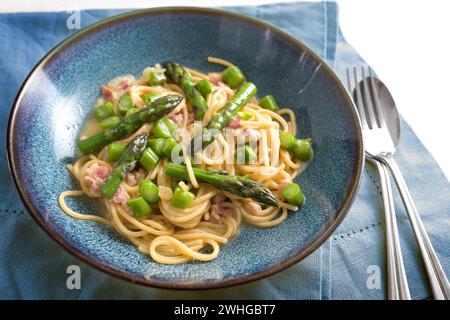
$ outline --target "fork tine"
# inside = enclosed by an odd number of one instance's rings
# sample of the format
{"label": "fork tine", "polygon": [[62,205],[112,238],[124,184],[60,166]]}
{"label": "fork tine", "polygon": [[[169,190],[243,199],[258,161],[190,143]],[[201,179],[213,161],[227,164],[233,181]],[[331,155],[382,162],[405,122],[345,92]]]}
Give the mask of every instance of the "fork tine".
{"label": "fork tine", "polygon": [[[355,86],[356,95],[356,99],[354,99],[357,106],[361,121],[363,127],[367,127],[368,123],[366,117],[364,107],[362,100],[361,92],[360,87],[358,81],[357,68],[355,67],[357,66],[353,67],[353,71]],[[350,75],[349,78],[350,80]]]}
{"label": "fork tine", "polygon": [[369,74],[371,91],[373,96],[373,99],[375,110],[377,114],[377,118],[380,129],[381,128],[386,126],[384,118],[382,111],[377,88],[375,84],[375,79],[373,73],[373,71],[371,67],[369,67]]}
{"label": "fork tine", "polygon": [[364,66],[361,66],[362,79],[363,89],[363,96],[364,104],[366,109],[366,113],[369,126],[370,130],[378,126],[378,123],[376,119],[376,115],[375,114],[370,92],[368,86],[366,77],[364,69]]}
{"label": "fork tine", "polygon": [[347,85],[347,89],[349,93],[357,108],[357,113],[361,120],[362,123],[363,121],[361,112],[360,112],[358,104],[354,96],[352,88],[352,84],[350,72],[351,72],[349,67],[346,67],[346,73]]}
{"label": "fork tine", "polygon": [[347,84],[347,89],[349,93],[353,100],[352,88],[351,85],[351,80],[350,76],[349,67],[346,68]]}

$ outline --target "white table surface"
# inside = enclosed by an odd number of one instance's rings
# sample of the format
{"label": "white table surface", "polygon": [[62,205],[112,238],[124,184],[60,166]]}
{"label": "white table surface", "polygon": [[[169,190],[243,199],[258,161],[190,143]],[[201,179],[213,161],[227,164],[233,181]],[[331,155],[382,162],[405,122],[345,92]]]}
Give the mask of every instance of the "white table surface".
{"label": "white table surface", "polygon": [[[450,71],[450,21],[449,17],[450,1],[445,0],[411,1],[365,0],[336,0],[340,7],[340,24],[347,41],[352,44],[369,64],[373,66],[379,76],[389,88],[403,117],[407,120],[428,150],[432,153],[449,180],[450,178],[450,145],[447,140],[450,136],[450,82],[448,78]],[[100,0],[38,0],[1,0],[0,5],[0,12],[61,11],[100,8],[134,8],[181,5],[210,6],[253,5],[281,2],[268,0],[199,0],[195,1],[179,0],[138,0],[122,1]],[[296,2],[292,0],[286,0],[283,2]]]}

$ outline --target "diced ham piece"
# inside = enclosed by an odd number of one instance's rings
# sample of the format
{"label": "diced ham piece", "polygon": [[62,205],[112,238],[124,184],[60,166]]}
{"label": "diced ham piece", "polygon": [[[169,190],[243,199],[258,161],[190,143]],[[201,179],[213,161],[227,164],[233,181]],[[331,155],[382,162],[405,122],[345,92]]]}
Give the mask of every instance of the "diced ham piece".
{"label": "diced ham piece", "polygon": [[240,120],[236,118],[233,118],[228,125],[228,127],[233,128],[231,129],[236,129],[240,127]]}
{"label": "diced ham piece", "polygon": [[182,124],[183,120],[183,115],[180,111],[179,113],[174,114],[169,117],[169,119],[176,123],[176,124],[180,126]]}
{"label": "diced ham piece", "polygon": [[110,176],[110,171],[109,167],[102,165],[98,165],[97,164],[96,173],[100,178],[105,179]]}
{"label": "diced ham piece", "polygon": [[130,88],[131,83],[131,79],[127,77],[124,77],[119,84],[119,88],[124,91],[128,90],[129,86]]}
{"label": "diced ham piece", "polygon": [[128,194],[125,189],[121,186],[119,186],[119,187],[114,195],[112,199],[113,202],[117,204],[124,205],[126,204],[128,199],[130,198]]}
{"label": "diced ham piece", "polygon": [[210,215],[212,223],[213,222],[220,222],[224,217],[233,215],[232,214],[232,210],[228,207],[224,206],[225,200],[225,196],[223,192],[219,191],[211,200],[212,203],[211,208]]}
{"label": "diced ham piece", "polygon": [[222,78],[222,74],[220,73],[209,73],[208,76],[209,80],[213,85],[218,86],[218,83],[221,82]]}
{"label": "diced ham piece", "polygon": [[112,101],[116,99],[116,95],[114,91],[108,86],[106,85],[102,85],[101,88],[101,93],[105,101]]}
{"label": "diced ham piece", "polygon": [[260,204],[257,203],[253,201],[246,201],[243,205],[244,209],[249,213],[253,215],[256,215],[261,212],[262,209]]}
{"label": "diced ham piece", "polygon": [[92,192],[97,193],[100,191],[100,187],[103,185],[110,174],[110,168],[106,166],[102,165],[97,165],[99,164],[95,163],[93,165],[86,170],[87,175],[84,177],[86,184],[91,190]]}
{"label": "diced ham piece", "polygon": [[142,170],[138,170],[129,173],[125,176],[125,180],[128,185],[132,186],[136,186],[144,176],[145,174]]}
{"label": "diced ham piece", "polygon": [[225,199],[225,194],[224,196],[223,192],[219,191],[214,197],[213,195],[212,202],[214,204],[219,204],[223,203]]}
{"label": "diced ham piece", "polygon": [[232,212],[230,208],[222,206],[221,204],[213,204],[211,207],[211,214],[214,219],[220,218],[218,219],[223,218],[232,214]]}
{"label": "diced ham piece", "polygon": [[131,186],[136,186],[138,183],[137,179],[134,173],[128,173],[125,178],[126,183]]}

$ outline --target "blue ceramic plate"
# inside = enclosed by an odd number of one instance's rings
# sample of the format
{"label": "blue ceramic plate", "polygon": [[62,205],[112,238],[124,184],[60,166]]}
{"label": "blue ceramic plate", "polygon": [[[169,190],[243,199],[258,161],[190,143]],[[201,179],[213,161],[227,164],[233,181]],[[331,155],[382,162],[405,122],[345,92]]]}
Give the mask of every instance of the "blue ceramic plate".
{"label": "blue ceramic plate", "polygon": [[[186,289],[217,288],[257,280],[282,270],[306,257],[323,243],[343,219],[353,201],[360,179],[364,159],[361,131],[354,106],[341,83],[331,69],[305,45],[280,30],[254,19],[218,10],[191,8],[164,8],[132,12],[110,18],[83,30],[60,44],[42,59],[29,75],[18,94],[10,117],[8,137],[9,164],[16,184],[25,205],[35,219],[56,241],[73,254],[93,266],[112,275],[134,282],[155,287]],[[138,75],[147,66],[170,59],[196,69],[207,71],[223,69],[207,62],[207,56],[220,57],[231,61],[242,68],[247,77],[258,86],[259,95],[274,94],[283,106],[291,106],[297,115],[301,136],[314,138],[314,161],[298,179],[308,200],[300,212],[290,214],[287,220],[277,227],[265,229],[244,226],[238,236],[222,248],[218,259],[208,263],[190,263],[179,265],[162,265],[154,262],[113,231],[98,223],[76,220],[64,214],[57,204],[57,197],[61,191],[78,187],[65,167],[77,157],[75,142],[98,94],[100,85],[119,75],[130,74]],[[95,204],[86,200],[74,200],[69,204],[81,212],[95,211]]]}

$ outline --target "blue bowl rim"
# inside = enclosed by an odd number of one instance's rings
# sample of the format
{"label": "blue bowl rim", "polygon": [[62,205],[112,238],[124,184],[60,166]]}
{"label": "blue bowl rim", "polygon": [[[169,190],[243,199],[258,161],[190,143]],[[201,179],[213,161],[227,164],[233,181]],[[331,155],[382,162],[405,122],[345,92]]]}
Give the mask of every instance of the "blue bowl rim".
{"label": "blue bowl rim", "polygon": [[[28,212],[46,233],[70,253],[82,261],[95,268],[114,277],[145,286],[165,289],[192,290],[218,289],[252,282],[275,274],[306,258],[326,241],[346,216],[356,196],[362,177],[362,172],[365,158],[362,128],[355,104],[339,78],[329,65],[318,55],[304,43],[278,28],[255,18],[223,10],[217,9],[182,6],[174,7],[160,7],[130,11],[107,18],[86,27],[62,41],[47,53],[32,69],[25,79],[18,92],[13,103],[8,123],[7,134],[7,156],[9,169],[20,198]],[[16,119],[20,105],[30,79],[43,68],[45,64],[73,43],[92,33],[110,25],[135,17],[164,14],[179,14],[181,13],[194,13],[216,16],[227,16],[231,18],[255,25],[264,29],[269,29],[279,37],[305,52],[318,63],[322,64],[326,72],[335,82],[351,113],[356,131],[356,150],[357,154],[356,167],[351,178],[351,187],[345,196],[343,204],[337,211],[335,220],[311,243],[305,248],[297,251],[283,261],[258,272],[228,279],[211,282],[187,283],[173,281],[169,282],[149,279],[118,270],[86,254],[73,246],[47,224],[44,218],[33,205],[27,190],[22,183],[23,180],[17,166],[17,157],[14,146],[14,134]]]}

